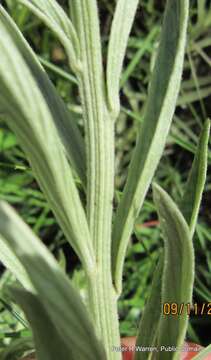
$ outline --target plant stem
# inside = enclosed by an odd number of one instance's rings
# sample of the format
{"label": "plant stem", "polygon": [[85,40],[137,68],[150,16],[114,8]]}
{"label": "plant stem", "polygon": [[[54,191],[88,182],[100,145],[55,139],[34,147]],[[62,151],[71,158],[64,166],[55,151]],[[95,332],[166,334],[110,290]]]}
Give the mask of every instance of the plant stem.
{"label": "plant stem", "polygon": [[120,360],[121,354],[117,352],[113,351],[113,346],[119,346],[120,344],[118,325],[117,298],[111,282],[111,277],[101,271],[100,271],[89,281],[89,303],[91,312],[96,325],[96,334],[100,339],[102,341],[105,348],[108,360]]}
{"label": "plant stem", "polygon": [[119,346],[119,329],[117,310],[117,298],[112,284],[111,267],[111,230],[112,206],[114,183],[114,141],[113,119],[105,118],[97,136],[98,148],[96,145],[96,156],[97,154],[95,184],[94,188],[96,192],[95,197],[93,227],[91,233],[95,246],[96,260],[97,264],[96,273],[90,283],[89,296],[90,302],[90,306],[96,326],[97,332],[103,340],[107,353],[108,359],[119,359],[120,354],[112,351],[112,346]]}
{"label": "plant stem", "polygon": [[112,346],[119,346],[120,342],[119,335],[119,327],[117,309],[117,298],[112,284],[111,267],[111,233],[114,187],[114,120],[110,115],[107,107],[105,89],[105,84],[103,71],[99,27],[99,23],[96,0],[79,0],[70,2],[71,14],[77,30],[80,44],[82,71],[78,74],[79,86],[82,103],[85,124],[87,163],[87,212],[90,231],[95,253],[96,261],[96,269],[95,273],[90,275],[89,282],[89,300],[90,308],[97,335],[103,341],[106,351],[108,360],[117,360],[121,358],[120,353],[112,351]]}

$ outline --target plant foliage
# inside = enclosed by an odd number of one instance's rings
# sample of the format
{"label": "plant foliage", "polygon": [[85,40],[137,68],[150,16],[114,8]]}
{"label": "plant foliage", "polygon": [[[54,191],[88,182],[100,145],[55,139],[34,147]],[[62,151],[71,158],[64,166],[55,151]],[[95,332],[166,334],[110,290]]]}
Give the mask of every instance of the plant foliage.
{"label": "plant foliage", "polygon": [[[189,0],[167,0],[161,36],[149,89],[144,116],[129,168],[126,184],[116,212],[113,207],[115,171],[114,166],[115,123],[120,110],[119,90],[121,74],[129,36],[139,3],[137,0],[117,0],[108,43],[106,70],[103,65],[98,7],[97,0],[78,0],[69,1],[70,18],[56,0],[16,0],[17,4],[23,5],[35,14],[54,33],[65,49],[70,68],[74,73],[79,90],[83,117],[85,138],[81,135],[74,118],[70,114],[36,56],[7,12],[0,5],[0,113],[17,137],[27,157],[38,182],[67,240],[77,253],[85,270],[88,293],[87,309],[78,292],[49,251],[8,204],[0,202],[0,259],[17,278],[19,286],[10,288],[11,295],[23,310],[33,331],[37,360],[82,359],[120,360],[121,354],[113,350],[113,346],[120,346],[119,323],[117,309],[117,302],[122,290],[122,275],[127,246],[137,218],[163,152],[177,102],[182,75],[187,33],[189,9]],[[207,121],[202,132],[191,171],[182,200],[178,206],[162,188],[155,184],[153,188],[154,202],[159,216],[164,242],[164,255],[160,258],[147,304],[140,323],[137,344],[179,346],[183,344],[189,319],[185,313],[178,317],[162,315],[162,305],[166,302],[191,303],[194,278],[194,255],[192,238],[194,233],[206,176],[209,121]],[[75,181],[78,175],[86,196],[85,208]],[[136,359],[150,359],[151,353],[136,353]],[[165,353],[165,359],[172,359],[172,354]],[[164,353],[158,352],[156,359],[161,359]],[[177,352],[173,356],[175,360],[179,356]]]}

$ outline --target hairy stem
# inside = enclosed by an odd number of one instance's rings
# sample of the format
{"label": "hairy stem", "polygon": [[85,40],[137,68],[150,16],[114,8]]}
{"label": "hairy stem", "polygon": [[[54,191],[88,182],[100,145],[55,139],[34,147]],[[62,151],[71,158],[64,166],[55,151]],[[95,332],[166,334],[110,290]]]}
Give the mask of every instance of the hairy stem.
{"label": "hairy stem", "polygon": [[119,359],[121,355],[112,351],[112,345],[119,346],[119,328],[115,292],[112,284],[111,267],[111,232],[113,192],[114,190],[114,122],[109,113],[106,102],[105,85],[102,62],[98,15],[96,1],[76,0],[78,1],[71,1],[71,14],[77,30],[80,44],[82,70],[78,75],[80,92],[82,103],[85,126],[87,161],[87,213],[90,231],[96,258],[96,270],[94,275],[89,278],[89,296],[90,308],[96,329],[97,334],[103,340],[109,360]]}

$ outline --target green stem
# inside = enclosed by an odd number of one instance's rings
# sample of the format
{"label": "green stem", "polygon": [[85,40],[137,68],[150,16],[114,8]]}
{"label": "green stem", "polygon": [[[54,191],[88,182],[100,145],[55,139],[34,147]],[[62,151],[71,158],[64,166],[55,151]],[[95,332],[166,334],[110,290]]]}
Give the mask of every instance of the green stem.
{"label": "green stem", "polygon": [[120,342],[118,324],[117,299],[115,291],[112,286],[111,277],[99,270],[96,275],[90,280],[89,285],[89,300],[90,310],[92,314],[95,326],[95,330],[97,335],[103,343],[105,348],[108,360],[121,360],[121,354],[117,352],[113,351],[113,346],[119,346]]}
{"label": "green stem", "polygon": [[117,360],[121,358],[120,353],[112,351],[112,346],[119,346],[120,341],[119,336],[119,327],[117,309],[117,298],[112,284],[111,267],[111,231],[114,189],[114,119],[111,118],[107,107],[105,89],[105,84],[103,71],[97,6],[95,0],[78,0],[76,1],[71,1],[71,14],[77,30],[80,43],[82,70],[78,75],[80,94],[81,95],[85,126],[87,158],[87,213],[90,231],[96,258],[96,270],[94,274],[90,276],[89,283],[89,300],[90,308],[97,334],[104,344],[106,351],[108,360]]}

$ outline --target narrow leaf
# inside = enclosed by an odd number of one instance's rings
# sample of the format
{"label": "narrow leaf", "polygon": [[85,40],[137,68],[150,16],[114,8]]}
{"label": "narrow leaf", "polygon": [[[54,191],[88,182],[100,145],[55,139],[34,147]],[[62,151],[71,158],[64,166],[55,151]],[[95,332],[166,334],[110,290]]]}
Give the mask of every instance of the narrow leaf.
{"label": "narrow leaf", "polygon": [[20,3],[24,5],[30,10],[46,24],[59,39],[67,52],[67,53],[71,67],[76,70],[80,66],[79,57],[79,46],[77,36],[74,28],[70,20],[60,5],[54,0],[15,0]]}
{"label": "narrow leaf", "polygon": [[48,105],[55,124],[57,128],[65,148],[66,153],[70,161],[81,180],[84,185],[86,184],[86,174],[85,151],[84,141],[76,125],[76,119],[72,118],[73,114],[70,115],[62,100],[58,95],[52,83],[49,79],[46,73],[41,66],[36,56],[13,21],[1,6],[0,11],[0,18],[15,43],[18,50],[24,59],[32,75]]}
{"label": "narrow leaf", "polygon": [[113,112],[115,117],[118,115],[120,108],[119,93],[119,89],[120,77],[124,58],[128,40],[131,29],[137,8],[138,6],[139,0],[118,0],[117,3],[112,23],[111,32],[109,40],[108,52],[107,65],[107,89],[109,105]]}
{"label": "narrow leaf", "polygon": [[[153,186],[154,199],[160,220],[164,241],[165,248],[164,253],[164,264],[162,284],[162,307],[164,308],[166,304],[170,304],[174,303],[177,308],[176,315],[169,314],[167,315],[162,311],[158,332],[157,345],[159,349],[162,346],[169,346],[182,347],[185,338],[188,322],[188,318],[187,309],[185,304],[192,302],[192,296],[194,277],[194,251],[190,232],[187,224],[182,214],[176,205],[166,192],[157,185]],[[157,355],[157,359],[180,359],[180,352],[175,352],[173,356],[171,352],[164,352],[160,351]]]}
{"label": "narrow leaf", "polygon": [[2,262],[5,267],[10,270],[17,279],[23,286],[24,287],[29,290],[32,290],[33,288],[28,276],[21,263],[11,250],[7,244],[5,240],[0,233],[0,262]]}
{"label": "narrow leaf", "polygon": [[[0,111],[5,112],[7,123],[15,133],[26,154],[41,188],[45,194],[48,201],[66,237],[80,257],[86,269],[92,269],[94,258],[86,216],[75,184],[72,171],[64,150],[49,104],[33,76],[30,68],[24,58],[19,49],[14,30],[10,25],[8,17],[2,7],[0,7],[0,50],[1,54],[0,69],[0,80],[1,84],[0,95]],[[51,86],[45,90],[49,92],[49,98],[51,95]]]}
{"label": "narrow leaf", "polygon": [[208,148],[209,137],[210,129],[210,120],[207,120],[202,131],[199,141],[195,156],[193,163],[182,200],[179,206],[184,217],[189,225],[191,234],[193,236],[195,230],[196,224],[201,202],[202,196],[203,191],[206,179],[207,168]]}
{"label": "narrow leaf", "polygon": [[[41,304],[47,315],[57,329],[58,333],[67,347],[71,346],[74,357],[69,359],[88,359],[93,360],[93,358],[105,359],[103,348],[97,340],[91,323],[85,307],[79,295],[51,254],[38,238],[34,235],[30,229],[20,218],[9,205],[1,201],[0,204],[0,234],[10,248],[21,262],[33,285],[40,304],[35,305],[39,307]],[[37,310],[42,312],[42,308]],[[27,309],[25,309],[28,315]],[[26,306],[26,304],[21,305]]]}
{"label": "narrow leaf", "polygon": [[113,228],[113,239],[112,258],[113,276],[118,292],[121,293],[121,283],[123,263],[129,239],[133,229],[134,224],[142,205],[149,186],[160,159],[162,155],[163,151],[175,108],[181,80],[186,40],[189,4],[189,0],[168,0],[166,8],[160,44],[156,62],[153,73],[144,117],[136,147],[134,151],[125,188],[116,215]]}
{"label": "narrow leaf", "polygon": [[[140,321],[138,333],[137,337],[136,346],[151,347],[155,346],[155,341],[157,334],[158,326],[162,308],[161,301],[162,274],[163,272],[163,256],[161,256],[158,264],[155,270],[153,281],[151,287],[151,291],[145,307]],[[135,360],[147,360],[149,357],[149,352],[145,351],[146,352],[136,352]]]}

